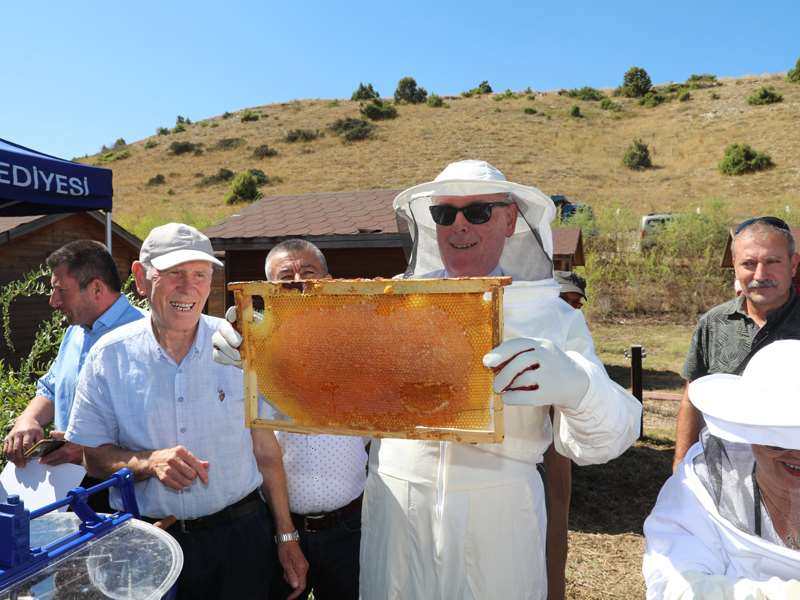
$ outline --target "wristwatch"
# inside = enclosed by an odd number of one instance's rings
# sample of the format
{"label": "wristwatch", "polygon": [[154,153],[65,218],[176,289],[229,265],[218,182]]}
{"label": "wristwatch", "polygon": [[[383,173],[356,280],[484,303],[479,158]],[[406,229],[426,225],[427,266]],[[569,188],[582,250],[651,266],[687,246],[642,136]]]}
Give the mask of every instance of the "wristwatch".
{"label": "wristwatch", "polygon": [[277,545],[288,542],[296,542],[300,540],[300,536],[298,530],[293,531],[288,533],[284,533],[278,534],[274,536],[274,540]]}

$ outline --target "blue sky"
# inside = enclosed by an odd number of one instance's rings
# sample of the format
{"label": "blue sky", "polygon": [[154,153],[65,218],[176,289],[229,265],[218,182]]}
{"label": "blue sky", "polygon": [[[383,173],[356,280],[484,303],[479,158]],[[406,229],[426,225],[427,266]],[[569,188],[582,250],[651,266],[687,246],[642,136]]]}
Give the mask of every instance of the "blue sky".
{"label": "blue sky", "polygon": [[295,2],[141,0],[137,2],[0,0],[0,54],[3,66],[0,99],[0,137],[66,158],[91,153],[121,137],[131,142],[153,134],[158,126],[172,125],[178,113],[197,120],[246,107],[299,98],[348,98],[360,81],[371,82],[385,96],[391,95],[399,78],[410,74],[431,93],[456,94],[487,79],[496,90],[532,88],[543,91],[577,86],[611,87],[619,84],[626,69],[634,64],[646,68],[654,82],[681,81],[694,72],[730,76],[787,71],[800,56],[800,1],[710,1],[630,2],[576,0],[569,2],[449,0],[438,2],[300,0]]}

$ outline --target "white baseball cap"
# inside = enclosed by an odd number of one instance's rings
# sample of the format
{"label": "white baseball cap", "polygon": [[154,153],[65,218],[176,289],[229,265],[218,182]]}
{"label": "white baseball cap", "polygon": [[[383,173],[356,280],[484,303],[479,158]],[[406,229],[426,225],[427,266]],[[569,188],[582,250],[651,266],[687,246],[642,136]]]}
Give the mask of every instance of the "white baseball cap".
{"label": "white baseball cap", "polygon": [[143,243],[140,252],[139,259],[141,263],[151,266],[161,271],[166,270],[185,262],[200,260],[222,267],[223,263],[214,256],[214,251],[209,238],[192,226],[180,223],[169,223],[152,229]]}

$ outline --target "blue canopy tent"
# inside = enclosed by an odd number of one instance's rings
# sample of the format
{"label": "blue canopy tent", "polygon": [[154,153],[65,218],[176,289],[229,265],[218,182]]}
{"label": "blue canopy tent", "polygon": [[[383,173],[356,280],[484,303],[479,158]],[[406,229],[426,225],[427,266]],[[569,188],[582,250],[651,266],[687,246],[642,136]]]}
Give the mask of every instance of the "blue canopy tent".
{"label": "blue canopy tent", "polygon": [[0,138],[0,216],[20,216],[102,210],[106,212],[106,245],[111,252],[112,170],[76,163],[41,153]]}

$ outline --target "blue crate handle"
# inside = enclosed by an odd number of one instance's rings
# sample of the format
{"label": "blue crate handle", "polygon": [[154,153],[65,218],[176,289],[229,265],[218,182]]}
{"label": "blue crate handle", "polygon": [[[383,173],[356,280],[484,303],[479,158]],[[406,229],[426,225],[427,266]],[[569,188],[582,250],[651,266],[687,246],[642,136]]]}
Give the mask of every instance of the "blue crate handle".
{"label": "blue crate handle", "polygon": [[[108,533],[127,520],[140,516],[134,492],[134,478],[129,468],[123,468],[112,475],[110,479],[89,488],[77,487],[69,491],[66,497],[36,510],[28,511],[18,496],[10,496],[5,503],[0,503],[0,589],[13,585],[33,573],[43,568],[54,559]],[[68,505],[81,521],[78,531],[36,548],[30,548],[30,521],[56,510]],[[99,515],[86,503],[89,496],[112,487],[117,487],[121,495],[124,510],[107,515]]]}

